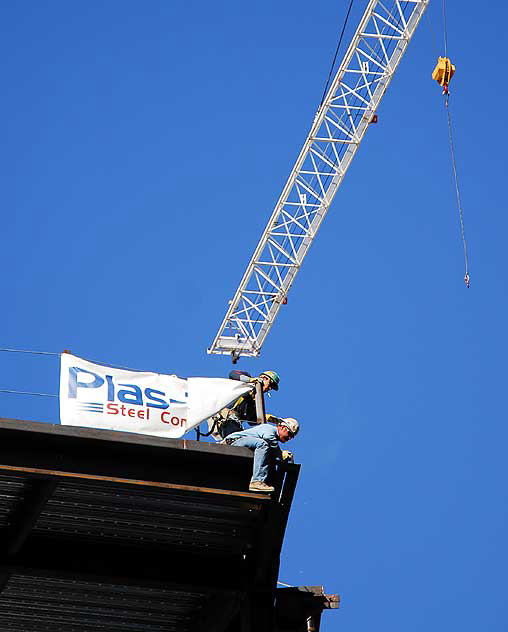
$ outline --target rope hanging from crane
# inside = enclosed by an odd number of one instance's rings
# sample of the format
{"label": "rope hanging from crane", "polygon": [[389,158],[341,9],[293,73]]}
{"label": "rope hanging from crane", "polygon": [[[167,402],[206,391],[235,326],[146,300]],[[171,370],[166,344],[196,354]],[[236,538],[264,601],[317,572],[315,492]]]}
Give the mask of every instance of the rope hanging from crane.
{"label": "rope hanging from crane", "polygon": [[463,212],[456,163],[451,118],[449,104],[449,99],[450,95],[448,86],[455,72],[455,67],[447,56],[447,36],[445,0],[443,0],[443,17],[444,39],[444,57],[438,57],[438,62],[432,74],[432,78],[437,81],[443,89],[444,101],[447,117],[450,150],[458,211],[464,255],[465,265],[465,270],[464,281],[468,289],[470,285],[469,265],[463,217]]}

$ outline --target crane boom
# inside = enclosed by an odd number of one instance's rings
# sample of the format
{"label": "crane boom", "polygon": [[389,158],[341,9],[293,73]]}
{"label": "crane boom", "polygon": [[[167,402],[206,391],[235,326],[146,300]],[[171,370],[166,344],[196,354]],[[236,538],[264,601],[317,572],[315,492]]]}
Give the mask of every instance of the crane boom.
{"label": "crane boom", "polygon": [[286,297],[305,256],[355,154],[370,123],[375,121],[376,111],[385,92],[430,0],[395,0],[390,9],[381,0],[370,0],[356,32],[326,95],[315,116],[311,129],[237,290],[208,353],[217,354],[231,354],[234,361],[240,356],[257,356],[281,306],[286,302]]}

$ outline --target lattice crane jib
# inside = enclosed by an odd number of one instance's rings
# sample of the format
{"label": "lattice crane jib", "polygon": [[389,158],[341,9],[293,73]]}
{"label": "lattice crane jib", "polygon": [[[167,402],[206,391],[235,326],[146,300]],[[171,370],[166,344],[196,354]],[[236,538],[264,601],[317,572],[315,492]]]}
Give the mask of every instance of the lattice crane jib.
{"label": "lattice crane jib", "polygon": [[311,129],[235,294],[208,353],[232,355],[234,361],[241,356],[257,356],[282,304],[286,302],[288,292],[370,123],[374,122],[379,104],[430,0],[415,0],[388,2],[371,0],[325,97],[316,114]]}

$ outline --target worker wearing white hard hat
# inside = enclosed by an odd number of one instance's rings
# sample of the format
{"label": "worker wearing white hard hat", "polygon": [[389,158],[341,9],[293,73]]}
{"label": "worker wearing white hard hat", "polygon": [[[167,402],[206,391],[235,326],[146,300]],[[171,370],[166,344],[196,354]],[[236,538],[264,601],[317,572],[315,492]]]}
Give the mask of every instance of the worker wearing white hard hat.
{"label": "worker wearing white hard hat", "polygon": [[282,460],[292,460],[292,454],[288,451],[280,449],[279,443],[285,443],[296,436],[299,431],[299,425],[296,419],[292,418],[279,419],[277,426],[268,423],[255,426],[248,429],[230,434],[223,442],[240,447],[246,447],[254,451],[253,473],[248,490],[269,493],[273,492],[275,488],[266,483],[273,461],[278,458]]}

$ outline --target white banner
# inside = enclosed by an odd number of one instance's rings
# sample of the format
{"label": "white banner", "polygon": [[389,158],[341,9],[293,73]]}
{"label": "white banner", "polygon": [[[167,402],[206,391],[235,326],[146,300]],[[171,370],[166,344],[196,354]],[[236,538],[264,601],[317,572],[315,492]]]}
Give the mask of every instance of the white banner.
{"label": "white banner", "polygon": [[175,438],[180,437],[233,401],[250,390],[252,386],[242,382],[224,378],[182,378],[172,375],[118,369],[96,364],[64,352],[61,356],[60,394],[60,417],[62,425],[68,425],[99,428]]}

